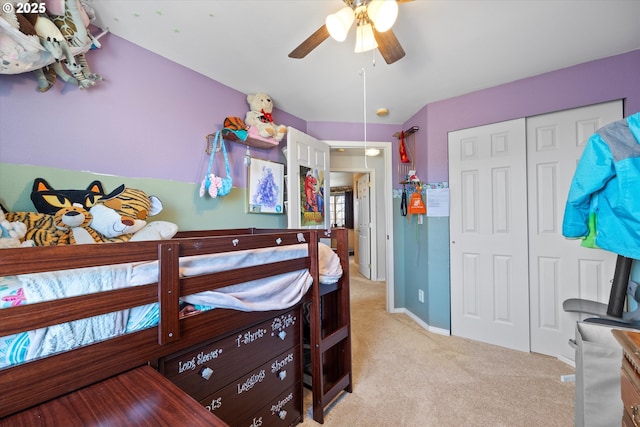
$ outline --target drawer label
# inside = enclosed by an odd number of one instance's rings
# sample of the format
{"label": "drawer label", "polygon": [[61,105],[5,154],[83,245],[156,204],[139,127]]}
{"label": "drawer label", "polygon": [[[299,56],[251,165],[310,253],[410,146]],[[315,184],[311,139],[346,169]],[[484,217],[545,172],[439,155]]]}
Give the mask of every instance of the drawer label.
{"label": "drawer label", "polygon": [[190,359],[178,361],[178,372],[179,374],[183,373],[187,371],[192,371],[201,365],[205,363],[218,358],[222,353],[222,349],[218,348],[211,351],[205,352],[201,352],[195,356]]}
{"label": "drawer label", "polygon": [[241,384],[237,384],[237,393],[238,395],[244,392],[250,391],[255,385],[261,382],[266,378],[266,372],[263,368],[259,373],[251,375],[245,382]]}
{"label": "drawer label", "polygon": [[267,331],[263,328],[259,328],[253,332],[252,331],[248,331],[242,334],[238,335],[236,340],[238,348],[244,345],[250,344],[265,336]]}
{"label": "drawer label", "polygon": [[272,332],[272,336],[279,332],[295,324],[297,318],[291,313],[283,315],[278,317],[274,318],[271,326]]}
{"label": "drawer label", "polygon": [[271,368],[271,372],[273,373],[277,373],[277,372],[282,370],[285,366],[293,362],[294,360],[294,355],[295,354],[291,353],[285,357],[281,360],[277,360],[272,363]]}
{"label": "drawer label", "polygon": [[293,398],[293,393],[289,393],[288,395],[271,407],[271,414],[274,415],[280,414],[280,412],[285,405],[290,402]]}
{"label": "drawer label", "polygon": [[206,409],[210,412],[212,412],[221,407],[222,405],[222,397],[220,397],[212,399],[211,403],[206,405]]}

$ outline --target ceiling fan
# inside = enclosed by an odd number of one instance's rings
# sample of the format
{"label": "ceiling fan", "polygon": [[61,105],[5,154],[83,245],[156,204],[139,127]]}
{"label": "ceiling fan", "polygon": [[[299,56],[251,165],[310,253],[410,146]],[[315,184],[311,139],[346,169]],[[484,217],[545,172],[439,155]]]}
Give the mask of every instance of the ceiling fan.
{"label": "ceiling fan", "polygon": [[397,16],[398,10],[398,4],[413,0],[343,0],[346,6],[335,13],[327,16],[325,24],[293,50],[288,56],[292,58],[303,58],[330,36],[338,41],[344,41],[354,21],[356,22],[356,45],[354,49],[355,53],[368,51],[377,47],[387,64],[392,64],[405,56],[405,52],[391,28]]}

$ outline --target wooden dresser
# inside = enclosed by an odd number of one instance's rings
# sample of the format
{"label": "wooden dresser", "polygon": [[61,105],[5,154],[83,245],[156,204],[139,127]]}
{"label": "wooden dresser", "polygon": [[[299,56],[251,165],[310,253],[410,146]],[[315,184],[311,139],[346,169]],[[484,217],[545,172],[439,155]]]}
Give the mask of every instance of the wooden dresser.
{"label": "wooden dresser", "polygon": [[265,320],[219,336],[201,345],[168,356],[159,360],[158,368],[169,380],[195,399],[208,410],[231,426],[292,426],[301,422],[303,413],[302,354],[302,319],[300,305],[274,317],[265,312]]}
{"label": "wooden dresser", "polygon": [[612,333],[621,346],[623,353],[621,371],[621,395],[624,407],[622,418],[622,426],[628,426],[632,427],[640,425],[640,333],[624,330],[613,330]]}
{"label": "wooden dresser", "polygon": [[142,366],[20,412],[0,420],[0,427],[12,427],[55,426],[76,427],[130,425],[167,427],[185,425],[197,427],[228,427],[226,423],[206,411],[187,395],[149,366]]}

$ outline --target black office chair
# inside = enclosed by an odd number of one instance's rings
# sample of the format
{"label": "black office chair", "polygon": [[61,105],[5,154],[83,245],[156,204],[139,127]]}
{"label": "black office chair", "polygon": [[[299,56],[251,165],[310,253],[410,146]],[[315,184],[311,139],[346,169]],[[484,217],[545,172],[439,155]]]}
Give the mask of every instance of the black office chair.
{"label": "black office chair", "polygon": [[631,312],[624,312],[624,308],[627,296],[630,290],[630,276],[633,259],[618,255],[608,304],[578,298],[568,299],[563,302],[563,309],[567,312],[574,312],[597,316],[594,318],[584,319],[585,322],[605,324],[612,326],[619,326],[630,328],[640,329],[640,307]]}

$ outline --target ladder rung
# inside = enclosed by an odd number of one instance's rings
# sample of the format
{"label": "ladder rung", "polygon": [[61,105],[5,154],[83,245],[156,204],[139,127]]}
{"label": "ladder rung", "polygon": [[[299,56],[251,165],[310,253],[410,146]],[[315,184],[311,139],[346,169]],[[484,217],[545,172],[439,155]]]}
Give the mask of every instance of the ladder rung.
{"label": "ladder rung", "polygon": [[323,353],[337,344],[342,341],[349,337],[348,333],[349,329],[348,325],[344,325],[346,326],[341,327],[325,338],[321,340],[320,345],[320,351]]}
{"label": "ladder rung", "polygon": [[322,404],[323,408],[327,406],[340,392],[350,387],[351,381],[350,371],[349,373],[345,374],[342,378],[322,396]]}

